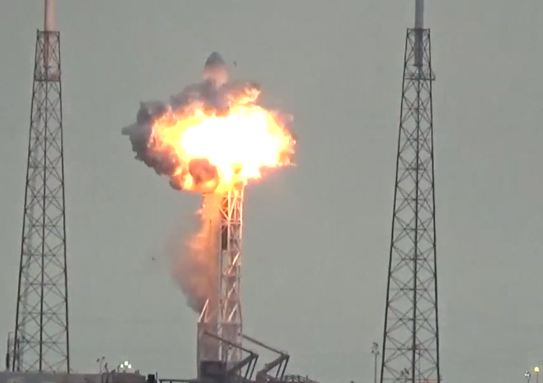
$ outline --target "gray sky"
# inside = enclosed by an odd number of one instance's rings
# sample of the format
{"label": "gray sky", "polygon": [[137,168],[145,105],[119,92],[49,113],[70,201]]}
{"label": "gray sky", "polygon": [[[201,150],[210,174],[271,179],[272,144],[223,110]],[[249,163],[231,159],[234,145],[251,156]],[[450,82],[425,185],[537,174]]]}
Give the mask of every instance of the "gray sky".
{"label": "gray sky", "polygon": [[[293,114],[299,143],[295,168],[283,170],[248,190],[246,202],[243,280],[244,322],[246,333],[292,353],[291,373],[301,373],[323,382],[368,381],[372,376],[371,341],[382,339],[382,333],[405,28],[412,25],[414,1],[387,0],[345,1],[210,2],[119,0],[58,0],[58,21],[62,34],[62,44],[72,365],[78,371],[97,371],[96,358],[105,354],[112,365],[127,357],[144,372],[158,370],[162,376],[191,377],[195,372],[195,316],[170,276],[164,253],[166,241],[198,205],[198,199],[169,188],[168,181],[134,160],[128,139],[120,134],[121,127],[133,121],[140,100],[168,97],[199,78],[204,60],[211,51],[219,50],[227,60],[239,63],[234,75],[260,81],[267,102]],[[433,62],[437,78],[434,95],[442,374],[446,381],[520,383],[525,369],[543,363],[541,278],[543,237],[541,151],[543,110],[542,31],[543,2],[539,0],[430,1],[426,8],[428,25],[432,28]],[[0,228],[1,257],[0,272],[0,346],[14,324],[35,31],[42,24],[42,1],[4,1],[0,4],[0,114],[2,118]]]}

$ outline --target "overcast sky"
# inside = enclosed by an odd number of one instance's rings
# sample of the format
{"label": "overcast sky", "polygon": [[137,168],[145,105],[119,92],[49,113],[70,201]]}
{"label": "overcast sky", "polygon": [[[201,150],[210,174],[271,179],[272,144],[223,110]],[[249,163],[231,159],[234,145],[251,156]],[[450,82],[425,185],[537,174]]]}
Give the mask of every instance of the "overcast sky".
{"label": "overcast sky", "polygon": [[[72,367],[81,372],[97,372],[96,358],[104,354],[111,365],[127,358],[143,372],[158,371],[164,377],[192,377],[195,373],[195,315],[185,304],[185,298],[172,280],[164,254],[165,244],[199,203],[198,198],[170,189],[167,180],[135,160],[128,140],[119,130],[134,120],[140,100],[167,98],[198,78],[207,55],[216,49],[229,61],[238,61],[234,76],[260,81],[266,102],[294,115],[298,141],[296,167],[281,170],[247,190],[244,236],[243,294],[244,325],[246,333],[292,354],[291,371],[324,382],[369,381],[372,377],[371,343],[382,337],[405,29],[413,23],[414,0],[228,2],[156,0],[58,0],[58,18],[62,36],[62,48]],[[543,88],[543,2],[539,0],[434,1],[427,3],[427,23],[432,29],[433,62],[437,80],[434,88],[438,239],[442,374],[446,382],[522,382],[524,370],[543,362],[542,196]],[[2,136],[0,143],[0,284],[0,346],[14,324],[35,33],[43,21],[41,1],[0,1],[0,109]]]}

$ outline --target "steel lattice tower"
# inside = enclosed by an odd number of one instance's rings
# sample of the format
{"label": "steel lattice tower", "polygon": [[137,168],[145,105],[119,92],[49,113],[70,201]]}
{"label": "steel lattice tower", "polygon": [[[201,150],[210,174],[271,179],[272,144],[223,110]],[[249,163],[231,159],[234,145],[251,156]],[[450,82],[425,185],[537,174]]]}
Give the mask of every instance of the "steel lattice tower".
{"label": "steel lattice tower", "polygon": [[217,297],[207,300],[199,319],[198,326],[198,366],[201,360],[221,360],[229,364],[239,362],[241,358],[241,350],[205,337],[202,331],[208,331],[214,333],[223,339],[241,347],[242,338],[241,284],[241,259],[243,215],[244,185],[240,184],[230,188],[220,200],[220,211],[218,236],[219,234]]}
{"label": "steel lattice tower", "polygon": [[65,218],[64,189],[64,172],[60,44],[60,33],[54,29],[54,0],[45,0],[45,30],[37,32],[33,84],[24,209],[15,332],[13,344],[13,371],[69,372],[69,345]]}
{"label": "steel lattice tower", "polygon": [[434,79],[431,62],[430,30],[423,27],[423,0],[416,0],[415,28],[407,30],[404,65],[401,116],[399,132],[390,257],[388,273],[387,293],[380,382],[417,383],[440,383],[440,377],[436,253],[434,167],[432,87]]}

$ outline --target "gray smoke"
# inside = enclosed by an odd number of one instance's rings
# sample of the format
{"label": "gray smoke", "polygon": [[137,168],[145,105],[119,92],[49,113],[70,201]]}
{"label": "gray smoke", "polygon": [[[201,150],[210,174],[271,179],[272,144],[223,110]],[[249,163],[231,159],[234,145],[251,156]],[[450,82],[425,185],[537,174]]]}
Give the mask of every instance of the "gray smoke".
{"label": "gray smoke", "polygon": [[202,208],[198,213],[198,226],[188,230],[186,224],[171,237],[167,250],[172,262],[172,275],[187,299],[187,305],[197,312],[201,311],[207,299],[215,303],[217,299],[218,263],[218,226],[220,214],[219,204],[221,199],[221,195],[207,194],[203,198]]}

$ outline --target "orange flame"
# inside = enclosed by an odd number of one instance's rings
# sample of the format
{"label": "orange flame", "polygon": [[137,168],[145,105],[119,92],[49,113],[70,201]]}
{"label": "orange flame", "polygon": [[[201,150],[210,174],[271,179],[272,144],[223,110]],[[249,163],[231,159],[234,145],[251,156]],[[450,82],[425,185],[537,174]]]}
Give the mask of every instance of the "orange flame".
{"label": "orange flame", "polygon": [[240,96],[230,99],[227,113],[219,113],[194,104],[180,112],[169,111],[154,123],[148,149],[154,152],[168,152],[176,168],[171,177],[173,184],[182,189],[205,193],[214,192],[223,192],[237,183],[246,183],[250,180],[260,180],[262,168],[273,168],[289,165],[291,156],[294,152],[295,141],[278,115],[259,106],[246,104],[252,97]]}

